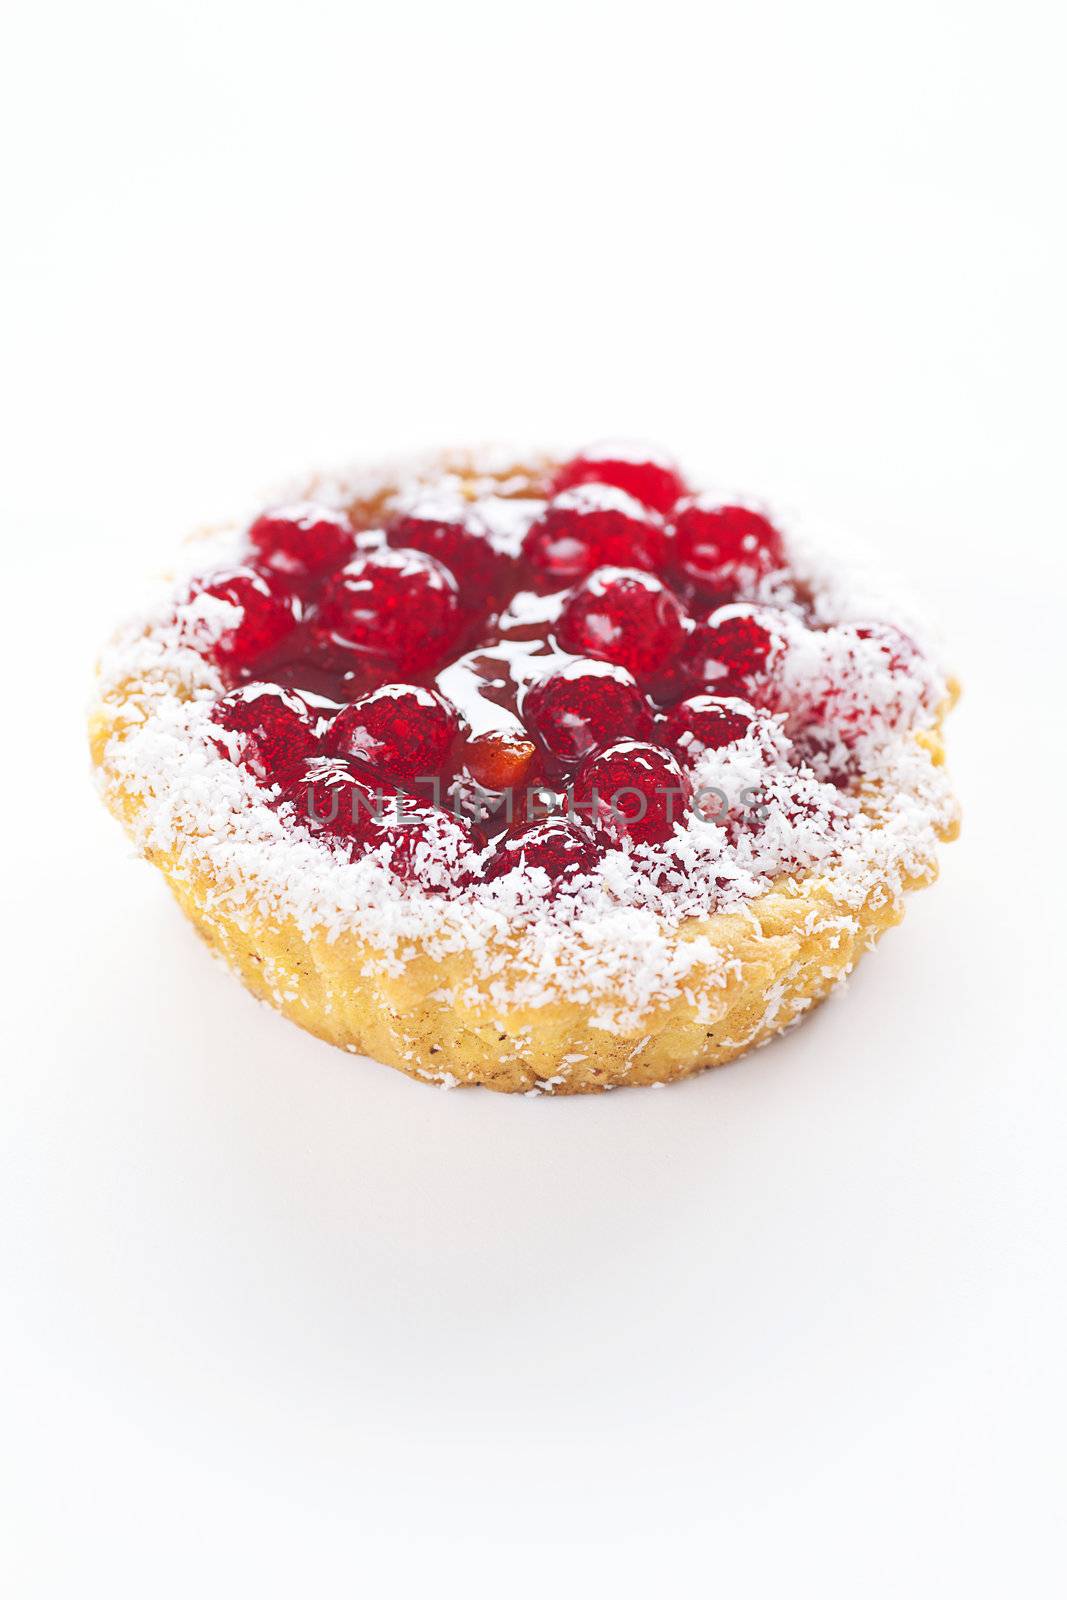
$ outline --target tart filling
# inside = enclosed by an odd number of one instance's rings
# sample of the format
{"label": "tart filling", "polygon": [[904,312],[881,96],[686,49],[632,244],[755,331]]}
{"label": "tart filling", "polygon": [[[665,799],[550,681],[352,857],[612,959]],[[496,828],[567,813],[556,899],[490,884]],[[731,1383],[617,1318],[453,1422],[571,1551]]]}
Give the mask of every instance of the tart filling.
{"label": "tart filling", "polygon": [[466,1000],[500,1009],[570,1000],[592,1009],[596,1026],[624,1031],[669,998],[728,977],[729,956],[711,930],[720,915],[746,916],[770,892],[800,895],[832,875],[835,917],[888,901],[935,875],[935,844],[954,830],[955,807],[941,764],[939,723],[954,691],[914,623],[837,574],[798,529],[750,501],[698,490],[660,453],[609,443],[560,463],[513,466],[486,459],[434,460],[389,475],[325,482],[190,546],[189,568],[110,647],[103,659],[93,745],[106,793],[146,852],[167,855],[178,875],[209,880],[220,913],[242,926],[290,920],[308,936],[359,935],[367,947],[361,976],[400,971],[417,955],[442,963],[461,951]]}

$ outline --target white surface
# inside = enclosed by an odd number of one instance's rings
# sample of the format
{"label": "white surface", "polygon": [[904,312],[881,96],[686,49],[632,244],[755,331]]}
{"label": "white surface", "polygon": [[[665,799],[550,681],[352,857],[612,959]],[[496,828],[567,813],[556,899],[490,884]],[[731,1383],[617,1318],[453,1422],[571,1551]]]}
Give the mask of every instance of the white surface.
{"label": "white surface", "polygon": [[[0,132],[12,165],[3,212],[3,518],[8,602],[6,1063],[0,1136],[1,1585],[13,1596],[403,1593],[1050,1594],[1059,1590],[1064,1406],[1062,927],[1063,291],[1061,46],[1052,5],[565,6],[129,5],[22,7],[0,70]],[[659,438],[708,470],[856,527],[940,615],[968,687],[950,737],[967,824],[941,878],[850,986],[800,1031],[737,1068],[670,1090],[555,1102],[440,1093],[330,1051],[254,1004],[200,948],[150,869],[136,863],[89,791],[80,729],[92,653],[137,581],[190,526],[291,470],[374,451],[485,437],[578,440],[616,431]]]}

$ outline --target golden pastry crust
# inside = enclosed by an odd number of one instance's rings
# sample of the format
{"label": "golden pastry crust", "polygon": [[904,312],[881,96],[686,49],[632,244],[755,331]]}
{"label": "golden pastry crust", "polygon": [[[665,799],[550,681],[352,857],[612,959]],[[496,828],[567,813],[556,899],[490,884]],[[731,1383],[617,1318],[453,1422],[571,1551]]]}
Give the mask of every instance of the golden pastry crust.
{"label": "golden pastry crust", "polygon": [[[416,1078],[444,1084],[481,1084],[497,1091],[571,1094],[673,1081],[725,1063],[760,1045],[801,1019],[851,972],[862,953],[903,917],[904,899],[884,881],[876,883],[858,909],[830,874],[784,880],[745,909],[681,925],[671,936],[675,941],[708,939],[722,961],[692,970],[686,994],[658,1001],[638,1018],[610,1031],[593,1025],[594,1005],[558,999],[508,1008],[454,999],[477,987],[467,952],[436,958],[412,946],[400,972],[389,972],[386,953],[356,934],[304,933],[293,918],[238,918],[226,911],[234,885],[202,865],[190,870],[180,851],[148,848],[144,856],[161,870],[183,910],[210,947],[230,965],[251,992],[321,1039],[391,1065]],[[107,805],[136,839],[140,802],[119,784],[104,781]],[[92,749],[98,765],[116,727],[102,707],[93,717]],[[916,864],[903,883],[906,892],[930,885],[937,877],[935,859]],[[939,728],[916,736],[936,765],[945,759]],[[511,960],[523,962],[522,935],[511,940]],[[959,831],[954,820],[938,831],[946,843]]]}
{"label": "golden pastry crust", "polygon": [[[665,950],[676,956],[695,950],[695,959],[678,963],[685,979],[634,1004],[613,1005],[609,993],[563,993],[549,981],[540,995],[502,992],[484,981],[485,964],[474,949],[445,950],[414,935],[397,944],[377,943],[365,929],[316,926],[248,893],[247,872],[239,884],[226,865],[181,836],[160,844],[146,827],[146,790],[115,757],[160,693],[188,694],[187,688],[168,681],[166,666],[142,678],[112,676],[91,717],[91,749],[104,800],[150,861],[162,871],[180,905],[210,947],[230,965],[252,993],[325,1041],[389,1064],[415,1078],[447,1085],[476,1084],[507,1092],[587,1093],[627,1085],[666,1083],[730,1061],[794,1024],[841,982],[884,931],[902,918],[905,892],[933,883],[938,868],[930,848],[869,877],[857,902],[855,872],[830,864],[818,872],[780,877],[771,889],[741,907],[660,930]],[[545,960],[527,928],[495,931],[494,969],[536,975]],[[927,727],[911,735],[915,749],[933,769],[943,765],[942,721],[957,692],[954,685]],[[950,808],[936,820],[929,834],[947,842],[958,830]],[[572,970],[581,970],[583,939],[597,937],[577,924],[573,931]],[[532,481],[510,468],[499,477],[502,486]]]}

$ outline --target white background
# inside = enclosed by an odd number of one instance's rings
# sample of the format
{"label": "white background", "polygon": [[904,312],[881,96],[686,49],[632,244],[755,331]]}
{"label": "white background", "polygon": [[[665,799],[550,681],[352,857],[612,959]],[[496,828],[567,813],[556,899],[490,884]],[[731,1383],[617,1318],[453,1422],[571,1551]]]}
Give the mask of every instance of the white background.
{"label": "white background", "polygon": [[[4,697],[6,1063],[0,1089],[0,1584],[10,1596],[426,1594],[1027,1595],[1060,1593],[1064,1407],[1063,684],[1063,45],[1054,4],[437,4],[68,3],[7,8],[2,72]],[[318,1044],[252,1001],[206,954],[90,792],[82,732],[93,654],[137,583],[190,528],[294,470],[418,446],[492,438],[574,443],[616,432],[659,439],[698,468],[854,528],[926,601],[950,639],[967,691],[950,736],[967,823],[940,880],[848,987],[804,1028],[738,1067],[671,1090],[556,1102],[437,1092]]]}

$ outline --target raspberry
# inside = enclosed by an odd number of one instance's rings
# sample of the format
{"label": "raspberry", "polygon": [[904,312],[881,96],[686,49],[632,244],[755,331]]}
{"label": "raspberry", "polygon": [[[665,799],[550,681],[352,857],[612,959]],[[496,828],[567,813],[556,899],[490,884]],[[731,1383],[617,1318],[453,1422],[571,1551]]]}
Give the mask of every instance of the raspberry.
{"label": "raspberry", "polygon": [[629,672],[611,664],[578,659],[527,689],[521,709],[530,727],[551,756],[565,765],[577,763],[591,752],[624,737],[646,738],[652,734],[652,711]]}
{"label": "raspberry", "polygon": [[848,789],[860,770],[858,760],[840,731],[825,725],[799,728],[793,735],[794,758],[810,769],[820,781],[831,784],[840,789]]}
{"label": "raspberry", "polygon": [[617,489],[592,485],[565,492],[551,501],[542,516],[529,527],[523,542],[523,552],[527,560],[554,580],[566,584],[605,564],[655,570],[661,565],[666,544],[661,520],[630,496]]}
{"label": "raspberry", "polygon": [[932,684],[921,655],[913,641],[898,629],[882,624],[843,624],[813,635],[821,654],[818,671],[813,671],[792,703],[790,732],[801,755],[821,775],[843,786],[854,776],[858,766],[852,755],[866,737],[882,737],[887,730],[912,723],[929,701]]}
{"label": "raspberry", "polygon": [[902,675],[913,669],[922,659],[922,654],[910,636],[897,627],[887,624],[865,624],[861,625],[844,625],[840,631],[844,633],[851,633],[856,637],[876,644],[883,654],[889,671],[895,675]]}
{"label": "raspberry", "polygon": [[219,666],[235,672],[247,669],[250,663],[274,646],[296,626],[296,615],[291,598],[275,593],[261,575],[248,568],[236,568],[193,582],[190,591],[190,604],[196,630],[198,619],[210,621],[197,601],[205,597],[240,608],[242,615],[232,622],[226,620],[203,653]]}
{"label": "raspberry", "polygon": [[700,694],[678,703],[668,714],[664,731],[667,742],[681,759],[690,763],[707,751],[721,749],[735,743],[747,733],[754,723],[752,708],[743,700]]}
{"label": "raspberry", "polygon": [[269,783],[280,782],[315,751],[316,741],[311,713],[299,695],[272,684],[254,683],[230,692],[215,704],[211,712],[211,721],[237,738],[229,740],[215,739],[213,743],[222,755],[246,767],[258,778]]}
{"label": "raspberry", "polygon": [[764,516],[746,507],[721,503],[709,496],[699,496],[688,500],[675,509],[674,522],[674,561],[702,591],[723,598],[753,587],[760,578],[785,565],[781,535]]}
{"label": "raspberry", "polygon": [[465,599],[481,603],[496,587],[505,564],[484,534],[471,526],[469,519],[457,514],[448,519],[429,515],[432,506],[429,502],[425,513],[417,508],[391,522],[386,533],[390,547],[417,549],[437,559],[452,573]]}
{"label": "raspberry", "polygon": [[343,564],[354,553],[354,532],[345,514],[310,502],[277,507],[261,515],[251,526],[248,537],[260,566],[299,586]]}
{"label": "raspberry", "polygon": [[409,802],[399,808],[396,815],[373,827],[367,843],[380,851],[396,876],[431,893],[441,893],[468,885],[477,875],[479,853],[484,847],[484,840],[479,830],[466,820],[428,805],[413,806]]}
{"label": "raspberry", "polygon": [[457,585],[451,573],[432,557],[419,551],[386,549],[356,557],[328,581],[312,625],[314,638],[340,653],[372,658],[406,672],[425,670],[442,660],[457,637],[461,621]]}
{"label": "raspberry", "polygon": [[355,772],[347,761],[320,757],[308,760],[283,785],[280,800],[293,806],[297,822],[314,834],[346,841],[356,849],[369,846],[382,825],[382,819],[395,800],[396,792],[391,786]]}
{"label": "raspberry", "polygon": [[782,866],[789,870],[801,866],[805,852],[804,836],[814,824],[819,830],[834,829],[845,815],[838,803],[796,773],[770,773],[761,784],[745,791],[743,806],[729,817],[728,830],[735,841],[741,837],[768,834],[773,837]]}
{"label": "raspberry", "polygon": [[633,740],[621,740],[585,761],[575,782],[575,805],[590,814],[596,830],[614,843],[654,844],[666,842],[673,834],[675,823],[684,823],[692,791],[688,777],[672,754],[658,747]]}
{"label": "raspberry", "polygon": [[637,448],[609,443],[587,449],[560,468],[552,486],[555,494],[586,483],[599,483],[619,488],[646,506],[660,513],[667,513],[686,491],[685,484],[673,463]]}
{"label": "raspberry", "polygon": [[604,566],[591,574],[565,602],[557,629],[560,645],[573,654],[596,657],[625,667],[639,679],[654,677],[677,653],[685,635],[686,614],[678,600],[655,576],[638,570]]}
{"label": "raspberry", "polygon": [[401,785],[439,777],[445,767],[459,726],[456,712],[436,691],[408,684],[387,684],[351,702],[338,713],[324,737],[328,754],[367,764]]}
{"label": "raspberry", "polygon": [[735,696],[765,705],[773,669],[784,648],[783,634],[774,626],[774,614],[763,608],[757,615],[748,606],[721,607],[693,631],[684,651],[684,670],[690,681],[708,689],[718,696]]}
{"label": "raspberry", "polygon": [[593,870],[600,858],[600,853],[592,833],[580,823],[559,817],[518,824],[502,836],[484,870],[484,879],[492,881],[517,867],[542,870],[554,886]]}

